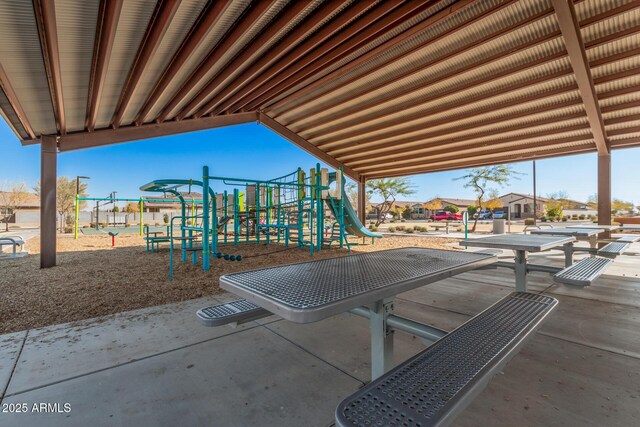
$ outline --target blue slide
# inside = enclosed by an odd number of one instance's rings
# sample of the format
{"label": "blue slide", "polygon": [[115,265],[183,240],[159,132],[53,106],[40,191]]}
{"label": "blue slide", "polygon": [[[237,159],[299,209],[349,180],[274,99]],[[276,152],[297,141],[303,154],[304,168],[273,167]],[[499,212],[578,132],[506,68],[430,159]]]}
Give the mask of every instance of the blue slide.
{"label": "blue slide", "polygon": [[[367,229],[359,220],[357,214],[354,210],[348,198],[345,197],[343,201],[344,203],[344,214],[345,228],[348,233],[360,237],[383,238],[382,234],[373,232]],[[333,204],[330,199],[325,199],[325,201],[335,218],[339,218],[339,212],[335,212]]]}

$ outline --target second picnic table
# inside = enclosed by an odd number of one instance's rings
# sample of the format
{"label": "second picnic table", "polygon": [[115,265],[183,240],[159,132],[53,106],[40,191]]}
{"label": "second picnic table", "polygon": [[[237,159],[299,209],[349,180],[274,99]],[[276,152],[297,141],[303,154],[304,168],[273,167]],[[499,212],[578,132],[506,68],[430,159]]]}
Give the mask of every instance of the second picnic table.
{"label": "second picnic table", "polygon": [[527,292],[527,258],[529,252],[540,252],[549,250],[560,245],[571,244],[575,241],[575,237],[570,236],[544,235],[505,234],[480,238],[466,239],[459,242],[460,246],[502,249],[513,250],[515,254],[514,261],[514,266],[516,282],[516,291]]}
{"label": "second picnic table", "polygon": [[[567,227],[563,227],[561,228],[554,228],[535,230],[531,230],[531,234],[540,235],[571,236],[578,240],[585,240],[589,242],[591,249],[595,250],[597,247],[597,239],[599,234],[605,232],[605,228],[589,228]],[[573,264],[573,242],[570,242],[564,245],[565,261],[565,268]]]}

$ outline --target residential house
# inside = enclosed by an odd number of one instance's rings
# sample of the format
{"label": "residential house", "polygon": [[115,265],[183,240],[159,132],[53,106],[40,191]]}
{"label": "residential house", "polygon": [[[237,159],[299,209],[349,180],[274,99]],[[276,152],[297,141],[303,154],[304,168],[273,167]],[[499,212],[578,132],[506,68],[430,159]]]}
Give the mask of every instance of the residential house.
{"label": "residential house", "polygon": [[[40,199],[35,193],[28,193],[26,197],[13,208],[9,208],[0,205],[0,221],[4,223],[8,219],[8,223],[25,223],[38,222],[40,209]],[[0,201],[10,199],[10,192],[0,191]]]}
{"label": "residential house", "polygon": [[[166,199],[168,202],[157,202],[150,201],[144,203],[144,212],[151,213],[169,213],[179,211],[181,210],[181,203],[177,196],[168,194],[161,195],[163,194],[158,193],[158,198],[151,195],[144,196],[147,198]],[[181,192],[181,194],[189,208],[192,200],[198,202],[202,201],[202,194],[195,192]],[[173,203],[169,203],[168,201],[173,201]]]}
{"label": "residential house", "polygon": [[[533,195],[517,193],[512,192],[499,197],[499,198],[503,204],[503,208],[501,210],[508,213],[512,219],[528,218],[534,218],[534,199]],[[538,196],[536,198],[536,208],[535,210],[538,217],[544,215],[546,204],[549,199]]]}

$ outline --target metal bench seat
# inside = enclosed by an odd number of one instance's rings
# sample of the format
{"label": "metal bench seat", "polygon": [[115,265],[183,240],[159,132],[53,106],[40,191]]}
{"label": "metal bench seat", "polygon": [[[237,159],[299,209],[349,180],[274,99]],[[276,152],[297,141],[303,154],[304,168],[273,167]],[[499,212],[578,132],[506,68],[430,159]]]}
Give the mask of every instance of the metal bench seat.
{"label": "metal bench seat", "polygon": [[557,303],[556,299],[546,296],[520,292],[514,292],[471,319],[417,355],[372,382],[341,402],[336,411],[336,426],[436,426],[449,424],[476,396],[519,350],[526,340],[531,337]]}
{"label": "metal bench seat", "polygon": [[634,243],[640,241],[640,236],[632,236],[628,235],[630,236],[624,236],[618,239],[617,238],[617,242],[631,243]]}
{"label": "metal bench seat", "polygon": [[623,254],[628,248],[630,243],[625,242],[617,241],[609,243],[597,251],[597,255],[602,256],[609,258],[614,258],[618,256]]}
{"label": "metal bench seat", "polygon": [[611,259],[606,258],[590,257],[582,260],[562,270],[554,275],[554,281],[560,283],[577,286],[588,286],[601,275],[612,261]]}
{"label": "metal bench seat", "polygon": [[271,312],[243,299],[227,303],[215,305],[198,310],[196,314],[201,323],[205,326],[213,327],[220,326],[232,323],[239,324],[269,316]]}

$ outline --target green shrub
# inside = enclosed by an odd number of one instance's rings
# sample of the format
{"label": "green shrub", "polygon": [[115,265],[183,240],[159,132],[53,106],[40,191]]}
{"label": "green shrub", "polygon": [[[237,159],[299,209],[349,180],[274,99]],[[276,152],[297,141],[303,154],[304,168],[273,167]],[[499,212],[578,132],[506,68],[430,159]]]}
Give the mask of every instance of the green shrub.
{"label": "green shrub", "polygon": [[378,227],[376,226],[372,226],[371,231],[376,232],[378,231]]}
{"label": "green shrub", "polygon": [[580,214],[578,218],[581,220],[587,219],[586,218],[586,216],[584,214]]}
{"label": "green shrub", "polygon": [[82,228],[85,229],[90,227],[86,225],[83,225]]}
{"label": "green shrub", "polygon": [[104,228],[108,227],[108,223],[106,222],[101,222],[100,225],[100,227]]}
{"label": "green shrub", "polygon": [[399,220],[404,223],[405,222],[407,221],[404,219]]}
{"label": "green shrub", "polygon": [[72,226],[65,226],[63,230],[65,234],[66,233],[69,234],[69,233],[73,233],[74,229]]}
{"label": "green shrub", "polygon": [[426,232],[428,231],[428,227],[421,227],[420,230],[422,232]]}
{"label": "green shrub", "polygon": [[454,213],[458,213],[459,212],[459,208],[455,206],[451,205],[450,205],[443,208],[443,211]]}
{"label": "green shrub", "polygon": [[397,229],[398,231],[402,231],[405,230],[405,226],[398,226]]}
{"label": "green shrub", "polygon": [[477,212],[478,208],[475,206],[468,206],[467,209],[468,216],[469,220],[471,220],[476,212]]}
{"label": "green shrub", "polygon": [[170,219],[169,215],[165,213],[163,216],[163,220],[164,224],[168,224],[170,220]]}
{"label": "green shrub", "polygon": [[394,226],[390,227],[389,227],[388,231],[392,233],[394,233],[396,231],[396,227],[392,227]]}
{"label": "green shrub", "polygon": [[124,228],[127,228],[131,226],[131,224],[127,222],[126,222],[124,226],[126,227]]}
{"label": "green shrub", "polygon": [[405,228],[405,232],[406,234],[410,234],[414,233],[414,230],[412,228],[407,228],[406,230]]}
{"label": "green shrub", "polygon": [[572,213],[571,218],[575,220],[578,219],[578,214],[573,214]]}
{"label": "green shrub", "polygon": [[593,215],[589,214],[585,217],[588,219],[592,219],[593,217]]}
{"label": "green shrub", "polygon": [[532,225],[536,224],[535,223],[534,219],[532,218],[526,218],[524,221],[525,226]]}
{"label": "green shrub", "polygon": [[397,221],[394,217],[394,219],[392,219],[391,218],[390,223],[397,223]]}
{"label": "green shrub", "polygon": [[545,216],[543,216],[540,218],[541,222],[547,222],[547,217]]}
{"label": "green shrub", "polygon": [[563,216],[562,218],[562,222],[567,222],[568,218],[568,216]]}

